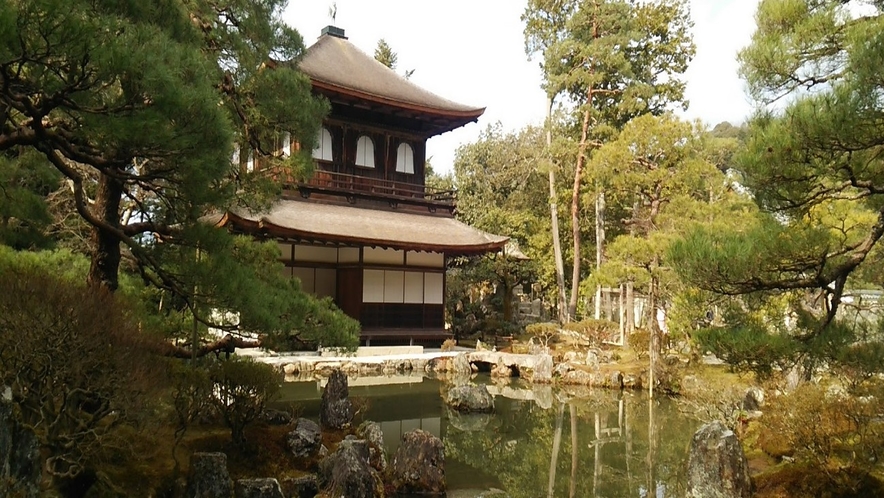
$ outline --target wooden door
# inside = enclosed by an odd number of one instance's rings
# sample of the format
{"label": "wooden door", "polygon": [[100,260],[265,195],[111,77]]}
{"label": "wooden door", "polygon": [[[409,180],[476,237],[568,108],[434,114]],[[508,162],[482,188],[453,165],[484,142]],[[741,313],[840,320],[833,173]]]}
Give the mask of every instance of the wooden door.
{"label": "wooden door", "polygon": [[337,271],[336,301],[341,310],[354,319],[359,320],[362,306],[362,294],[363,290],[362,275],[362,270],[358,268],[339,268]]}

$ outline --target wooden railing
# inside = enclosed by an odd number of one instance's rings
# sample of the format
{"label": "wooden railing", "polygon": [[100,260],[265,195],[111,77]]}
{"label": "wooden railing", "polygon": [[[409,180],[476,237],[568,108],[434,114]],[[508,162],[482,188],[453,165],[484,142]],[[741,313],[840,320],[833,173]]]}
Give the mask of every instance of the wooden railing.
{"label": "wooden railing", "polygon": [[326,194],[343,196],[353,203],[357,199],[366,199],[386,201],[393,205],[404,204],[427,207],[432,212],[438,208],[452,212],[456,203],[456,192],[452,190],[441,190],[430,187],[391,180],[335,172],[317,168],[311,179],[297,183],[297,189],[306,197],[315,192]]}

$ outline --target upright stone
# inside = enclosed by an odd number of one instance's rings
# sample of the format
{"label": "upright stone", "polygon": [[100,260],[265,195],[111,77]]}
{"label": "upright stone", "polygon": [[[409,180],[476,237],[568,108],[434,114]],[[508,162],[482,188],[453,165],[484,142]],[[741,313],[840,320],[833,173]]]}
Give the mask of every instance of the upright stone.
{"label": "upright stone", "polygon": [[320,422],[323,427],[334,429],[342,429],[348,427],[352,421],[352,404],[349,398],[347,376],[337,368],[331,374],[322,395],[320,406]]}
{"label": "upright stone", "polygon": [[452,361],[450,368],[449,366],[451,372],[456,376],[467,376],[471,375],[472,371],[469,360],[464,352],[455,356]]}
{"label": "upright stone", "polygon": [[692,498],[747,498],[751,496],[752,488],[748,464],[739,441],[733,431],[729,430],[719,420],[702,426],[692,437],[688,467],[688,478],[687,497]]}
{"label": "upright stone", "polygon": [[552,381],[553,369],[553,359],[551,355],[547,353],[542,353],[536,356],[533,372],[531,378],[531,382],[538,383],[549,383]]}
{"label": "upright stone", "polygon": [[392,467],[392,485],[394,493],[407,495],[416,494],[435,496],[444,496],[446,491],[444,448],[441,440],[428,432],[419,429],[403,434],[402,440],[393,460]]}
{"label": "upright stone", "polygon": [[622,389],[624,381],[622,373],[619,371],[614,371],[609,375],[610,383],[610,387],[617,389]]}
{"label": "upright stone", "polygon": [[229,498],[233,496],[233,487],[228,471],[226,453],[195,453],[191,457],[186,497],[190,498]]}

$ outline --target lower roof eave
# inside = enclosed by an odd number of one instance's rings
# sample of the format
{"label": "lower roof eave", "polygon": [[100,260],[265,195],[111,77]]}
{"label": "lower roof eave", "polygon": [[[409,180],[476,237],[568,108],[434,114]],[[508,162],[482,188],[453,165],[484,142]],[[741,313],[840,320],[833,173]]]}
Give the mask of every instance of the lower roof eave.
{"label": "lower roof eave", "polygon": [[231,227],[236,231],[252,235],[257,235],[277,239],[349,246],[362,246],[379,247],[391,249],[443,253],[449,256],[472,256],[501,251],[507,245],[508,237],[482,244],[429,244],[417,242],[405,242],[381,239],[346,236],[296,230],[274,224],[265,219],[257,220],[251,220],[243,218],[235,214],[227,213],[219,224]]}

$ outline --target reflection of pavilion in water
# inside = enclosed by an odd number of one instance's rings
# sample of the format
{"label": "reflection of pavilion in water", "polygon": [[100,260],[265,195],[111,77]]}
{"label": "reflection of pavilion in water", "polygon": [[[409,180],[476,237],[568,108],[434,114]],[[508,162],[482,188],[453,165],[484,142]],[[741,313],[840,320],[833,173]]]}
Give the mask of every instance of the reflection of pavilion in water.
{"label": "reflection of pavilion in water", "polygon": [[[364,419],[378,422],[381,426],[387,451],[392,452],[398,448],[402,435],[415,429],[421,429],[443,439],[446,427],[442,415],[442,403],[438,383],[430,381],[418,375],[395,375],[393,376],[352,378],[348,380],[350,397],[358,407],[364,406],[366,410]],[[318,417],[319,405],[325,380],[311,380],[300,382],[287,382],[283,384],[282,395],[279,404],[297,403],[302,416],[314,419]]]}
{"label": "reflection of pavilion in water", "polygon": [[[687,441],[696,426],[693,422],[684,423],[670,400],[649,401],[643,394],[567,387],[562,392],[549,386],[527,386],[517,381],[501,386],[489,384],[489,390],[495,395],[496,413],[484,421],[451,417],[442,400],[441,391],[446,388],[437,380],[399,376],[384,379],[370,378],[350,379],[350,395],[358,406],[367,408],[363,418],[381,423],[387,452],[395,452],[403,434],[415,429],[423,429],[441,438],[458,456],[445,462],[450,489],[505,487],[514,496],[535,498],[539,496],[672,497],[681,485],[674,470],[686,456],[686,445],[657,446],[662,441]],[[317,418],[322,384],[315,381],[287,382],[283,388],[283,402],[296,403],[303,417]],[[540,452],[539,466],[514,479],[499,474],[525,460],[525,453]],[[547,433],[553,441],[535,436]],[[569,411],[570,431],[564,415]],[[377,385],[378,380],[398,383]],[[466,428],[473,421],[481,424]]]}

